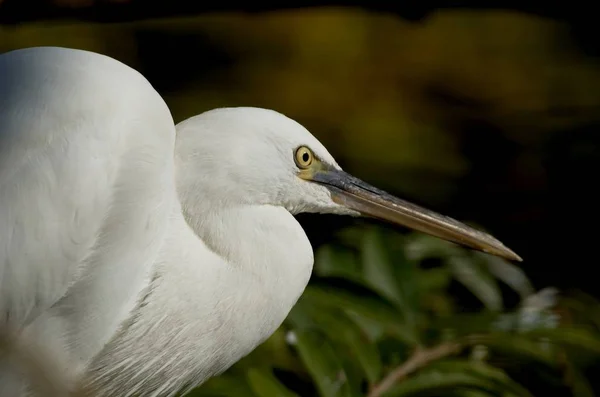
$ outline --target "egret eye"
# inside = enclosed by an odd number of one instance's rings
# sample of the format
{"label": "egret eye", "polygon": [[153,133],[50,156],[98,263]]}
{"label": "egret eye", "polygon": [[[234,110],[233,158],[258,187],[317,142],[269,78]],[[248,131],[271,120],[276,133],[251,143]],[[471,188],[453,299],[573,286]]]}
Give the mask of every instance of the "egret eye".
{"label": "egret eye", "polygon": [[302,169],[305,169],[309,167],[313,161],[314,156],[312,152],[309,148],[305,146],[301,146],[296,150],[295,155],[295,162],[298,167]]}

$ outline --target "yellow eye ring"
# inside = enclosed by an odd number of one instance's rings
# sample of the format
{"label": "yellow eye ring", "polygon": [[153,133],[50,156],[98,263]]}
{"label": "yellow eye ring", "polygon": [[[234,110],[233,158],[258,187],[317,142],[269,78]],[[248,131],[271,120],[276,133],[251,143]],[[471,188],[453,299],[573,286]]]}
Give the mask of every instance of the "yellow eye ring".
{"label": "yellow eye ring", "polygon": [[313,162],[314,156],[312,152],[308,147],[304,146],[300,146],[295,152],[295,157],[294,155],[296,165],[301,169],[305,169],[309,167]]}

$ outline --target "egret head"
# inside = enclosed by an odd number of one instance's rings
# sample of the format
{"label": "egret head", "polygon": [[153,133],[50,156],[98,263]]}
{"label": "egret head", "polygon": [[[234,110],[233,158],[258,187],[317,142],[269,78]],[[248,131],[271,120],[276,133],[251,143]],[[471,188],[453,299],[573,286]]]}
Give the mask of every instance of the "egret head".
{"label": "egret head", "polygon": [[258,108],[241,107],[214,109],[187,120],[177,125],[176,158],[178,190],[184,205],[194,205],[195,200],[202,200],[202,206],[209,208],[245,205],[268,205],[284,207],[291,213],[311,212],[373,217],[400,225],[476,249],[513,260],[522,259],[493,237],[450,218],[410,203],[374,187],[359,179],[344,172],[322,144],[299,123],[275,111]]}

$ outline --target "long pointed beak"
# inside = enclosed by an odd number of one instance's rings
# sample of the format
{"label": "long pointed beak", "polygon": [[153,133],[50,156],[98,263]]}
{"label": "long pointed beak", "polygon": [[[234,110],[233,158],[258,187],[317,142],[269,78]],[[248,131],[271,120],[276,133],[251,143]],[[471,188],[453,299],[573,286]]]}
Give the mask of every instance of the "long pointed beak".
{"label": "long pointed beak", "polygon": [[343,171],[330,168],[314,172],[310,177],[312,181],[326,186],[331,192],[333,201],[365,216],[369,216],[397,224],[484,252],[511,260],[522,261],[520,257],[494,237],[488,234],[468,226],[456,220],[403,200],[372,186],[357,178]]}

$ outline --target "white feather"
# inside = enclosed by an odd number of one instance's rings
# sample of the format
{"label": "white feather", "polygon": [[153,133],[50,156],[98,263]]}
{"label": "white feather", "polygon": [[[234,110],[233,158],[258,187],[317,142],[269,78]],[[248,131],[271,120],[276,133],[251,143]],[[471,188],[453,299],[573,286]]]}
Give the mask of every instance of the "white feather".
{"label": "white feather", "polygon": [[[324,161],[339,168],[324,147],[301,125],[274,111],[252,108],[217,109],[187,120],[175,128],[169,110],[157,92],[138,72],[108,57],[84,51],[55,48],[29,48],[0,55],[0,263],[0,326],[13,331],[25,343],[41,343],[56,360],[55,366],[72,388],[81,385],[92,387],[98,396],[171,396],[184,386],[188,389],[221,372],[254,349],[278,328],[304,289],[312,271],[313,255],[309,240],[292,214],[306,211],[344,213],[325,188],[299,179],[292,152],[298,145],[307,145]],[[0,361],[0,396],[12,386],[11,395],[18,395],[31,385],[30,379]]]}

